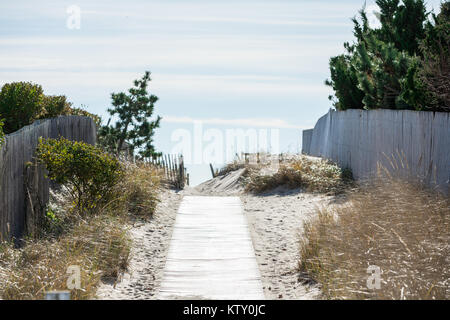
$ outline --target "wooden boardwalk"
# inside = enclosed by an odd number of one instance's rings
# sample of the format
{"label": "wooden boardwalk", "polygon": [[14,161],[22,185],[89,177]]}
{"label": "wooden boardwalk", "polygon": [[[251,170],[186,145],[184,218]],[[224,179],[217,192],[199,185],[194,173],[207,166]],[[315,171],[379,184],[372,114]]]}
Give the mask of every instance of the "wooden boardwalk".
{"label": "wooden boardwalk", "polygon": [[261,279],[246,219],[243,213],[239,197],[223,197],[185,196],[181,204],[177,216],[171,241],[163,278],[158,298],[165,299],[264,299]]}

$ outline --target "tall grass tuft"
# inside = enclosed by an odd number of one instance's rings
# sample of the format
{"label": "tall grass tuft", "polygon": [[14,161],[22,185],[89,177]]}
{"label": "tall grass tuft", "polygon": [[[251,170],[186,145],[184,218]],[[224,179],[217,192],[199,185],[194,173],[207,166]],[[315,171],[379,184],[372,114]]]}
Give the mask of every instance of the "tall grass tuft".
{"label": "tall grass tuft", "polygon": [[234,160],[234,161],[227,164],[219,170],[217,171],[216,169],[216,176],[221,176],[225,175],[229,173],[237,170],[246,168],[249,165],[244,162],[245,161]]}
{"label": "tall grass tuft", "polygon": [[302,188],[309,192],[330,193],[336,194],[346,190],[351,183],[352,179],[351,172],[346,169],[343,170],[333,163],[329,161],[317,158],[313,158],[303,155],[299,155],[294,158],[281,162],[277,172],[269,174],[260,174],[260,170],[255,170],[249,169],[248,179],[245,188],[247,192],[260,193],[273,189],[280,186],[284,186],[290,188]]}
{"label": "tall grass tuft", "polygon": [[[317,217],[304,225],[304,236],[300,241],[300,253],[299,270],[307,273],[320,284],[325,298],[334,299],[449,299],[448,293],[450,274],[450,236],[449,232],[450,212],[450,199],[441,194],[424,188],[420,184],[391,177],[377,178],[350,193],[347,204],[319,209]],[[381,280],[380,289],[371,289],[367,288],[368,270],[371,265],[381,268]]]}
{"label": "tall grass tuft", "polygon": [[127,211],[134,216],[144,218],[148,218],[152,216],[156,208],[158,201],[158,193],[163,176],[162,170],[150,164],[136,162],[138,163],[127,163],[125,166],[125,170],[124,179],[117,185],[117,198],[123,197],[122,204],[125,204]]}
{"label": "tall grass tuft", "polygon": [[0,254],[1,267],[0,276],[0,290],[1,298],[6,300],[37,299],[43,299],[46,291],[59,290],[67,290],[67,271],[69,266],[76,265],[81,268],[81,289],[71,289],[71,299],[88,299],[94,297],[101,277],[116,277],[126,269],[130,252],[130,240],[125,229],[118,224],[116,218],[98,216],[90,219],[89,223],[81,222],[69,233],[56,240],[45,239],[29,240],[21,249],[15,249],[11,246],[3,250]]}

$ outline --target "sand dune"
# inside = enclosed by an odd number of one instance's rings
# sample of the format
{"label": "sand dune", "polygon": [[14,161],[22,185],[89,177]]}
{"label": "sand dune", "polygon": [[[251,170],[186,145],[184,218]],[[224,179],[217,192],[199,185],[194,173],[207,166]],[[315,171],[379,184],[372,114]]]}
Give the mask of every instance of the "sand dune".
{"label": "sand dune", "polygon": [[256,256],[262,279],[264,292],[266,299],[316,299],[321,292],[315,285],[307,284],[297,270],[298,257],[298,241],[302,227],[304,221],[313,215],[315,207],[329,203],[330,197],[305,193],[298,189],[288,191],[280,188],[259,196],[244,193],[240,182],[243,168],[210,180],[194,188],[187,188],[180,192],[165,190],[161,195],[161,202],[158,206],[154,217],[151,221],[130,227],[130,233],[134,241],[129,271],[115,284],[105,283],[98,289],[98,298],[103,299],[155,299],[158,294],[159,286],[161,282],[175,218],[181,199],[186,195],[208,195],[225,196],[236,195],[240,197],[244,208],[244,214],[248,221]]}

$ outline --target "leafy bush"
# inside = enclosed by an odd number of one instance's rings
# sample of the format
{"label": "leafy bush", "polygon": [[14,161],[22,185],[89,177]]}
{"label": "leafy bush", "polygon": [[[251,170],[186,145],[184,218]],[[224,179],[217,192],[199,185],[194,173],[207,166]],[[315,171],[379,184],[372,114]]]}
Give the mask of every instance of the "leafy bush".
{"label": "leafy bush", "polygon": [[45,165],[48,171],[48,177],[60,184],[68,185],[74,201],[75,206],[81,213],[85,210],[92,210],[98,208],[100,204],[105,204],[110,198],[113,192],[113,188],[121,178],[122,174],[121,166],[118,160],[103,152],[98,148],[82,142],[76,142],[68,140],[64,138],[56,139],[43,139],[41,138],[38,145],[37,152],[37,157],[39,161]]}
{"label": "leafy bush", "polygon": [[36,120],[56,117],[60,115],[79,115],[91,117],[99,128],[101,120],[99,116],[90,113],[80,108],[72,108],[72,103],[68,102],[66,96],[62,95],[58,96],[48,96],[43,94],[43,90],[40,85],[29,82],[14,82],[5,84],[0,91],[0,113],[4,119],[4,132],[8,134],[18,130],[23,127],[32,123]]}
{"label": "leafy bush", "polygon": [[8,134],[30,124],[39,116],[42,111],[42,101],[43,91],[41,86],[39,85],[28,82],[17,82],[13,83],[8,83],[3,86],[0,92],[0,113],[4,118],[4,132]]}
{"label": "leafy bush", "polygon": [[41,113],[39,117],[40,119],[48,118],[52,118],[61,115],[65,115],[70,114],[71,109],[70,107],[72,103],[68,102],[66,96],[48,96],[42,95],[41,106]]}

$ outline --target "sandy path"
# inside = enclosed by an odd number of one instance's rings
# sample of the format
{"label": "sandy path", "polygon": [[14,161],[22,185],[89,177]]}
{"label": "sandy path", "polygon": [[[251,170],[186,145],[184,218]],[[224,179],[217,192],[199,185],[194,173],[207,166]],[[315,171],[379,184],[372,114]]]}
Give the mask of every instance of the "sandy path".
{"label": "sandy path", "polygon": [[173,231],[163,279],[158,296],[162,299],[220,299],[240,300],[264,299],[262,284],[249,230],[247,220],[243,214],[241,200],[237,197],[185,196],[180,206]]}
{"label": "sandy path", "polygon": [[165,191],[161,197],[162,202],[158,205],[154,218],[150,222],[132,227],[130,232],[134,241],[129,271],[115,287],[111,284],[102,284],[97,293],[100,299],[156,299],[162,279],[176,214],[183,195],[210,195],[225,196],[236,195],[240,196],[249,227],[262,280],[265,299],[317,299],[321,291],[316,286],[308,285],[301,279],[297,267],[299,256],[298,242],[301,235],[303,223],[315,214],[315,207],[328,205],[333,198],[321,195],[304,193],[297,189],[289,191],[278,189],[260,196],[245,194],[233,188],[224,188],[220,183],[218,188],[204,185],[199,188],[189,188],[181,192]]}
{"label": "sandy path", "polygon": [[299,256],[299,248],[298,243],[304,221],[314,215],[314,209],[318,206],[326,204],[331,197],[302,193],[298,189],[293,191],[279,192],[274,191],[263,196],[240,195],[248,221],[262,278],[266,299],[316,299],[320,292],[317,287],[305,284],[299,278],[297,267]]}
{"label": "sandy path", "polygon": [[184,192],[177,192],[170,190],[164,190],[160,197],[161,201],[157,207],[153,219],[146,223],[137,224],[131,227],[130,232],[133,242],[132,254],[128,271],[116,285],[104,283],[98,289],[97,293],[98,299],[109,299],[113,300],[124,299],[155,299],[162,277],[174,223],[179,204],[183,196]]}

